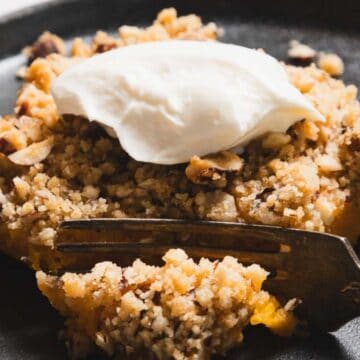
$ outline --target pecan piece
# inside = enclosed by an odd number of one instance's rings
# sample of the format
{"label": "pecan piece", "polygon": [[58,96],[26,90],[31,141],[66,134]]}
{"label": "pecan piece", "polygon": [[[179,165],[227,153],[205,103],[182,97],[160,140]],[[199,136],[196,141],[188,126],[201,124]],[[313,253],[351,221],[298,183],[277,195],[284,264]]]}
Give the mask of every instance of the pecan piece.
{"label": "pecan piece", "polygon": [[103,53],[118,47],[122,45],[122,43],[120,39],[116,39],[112,37],[105,32],[101,31],[98,31],[94,37],[92,41],[92,49],[94,53]]}
{"label": "pecan piece", "polygon": [[31,63],[37,58],[44,58],[53,53],[65,54],[65,45],[62,39],[55,35],[47,31],[42,34],[34,44],[30,47],[25,49],[25,53],[28,57],[29,64]]}
{"label": "pecan piece", "polygon": [[218,153],[206,156],[202,159],[197,156],[193,156],[190,161],[190,162],[185,171],[187,178],[191,181],[196,184],[205,184],[211,182],[218,181],[225,178],[226,180],[226,175],[230,173],[240,173],[244,165],[244,161],[239,156],[232,152],[228,151],[223,151]]}
{"label": "pecan piece", "polygon": [[288,52],[288,57],[291,63],[295,65],[303,66],[308,65],[313,61],[317,55],[317,51],[312,48],[311,47],[296,40],[292,40],[289,45],[290,45]]}

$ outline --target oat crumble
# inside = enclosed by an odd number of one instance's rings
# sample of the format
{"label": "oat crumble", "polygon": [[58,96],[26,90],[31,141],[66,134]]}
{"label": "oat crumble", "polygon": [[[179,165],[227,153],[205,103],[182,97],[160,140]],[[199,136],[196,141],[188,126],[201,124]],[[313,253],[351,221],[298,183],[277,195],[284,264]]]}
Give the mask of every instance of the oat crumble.
{"label": "oat crumble", "polygon": [[291,334],[297,322],[291,312],[280,306],[276,299],[260,288],[268,273],[257,265],[244,267],[233,257],[225,257],[221,262],[212,262],[203,258],[197,263],[187,257],[183,250],[175,249],[167,252],[164,257],[165,264],[161,267],[150,266],[137,259],[130,267],[122,268],[110,262],[98,263],[89,274],[80,275],[68,273],[60,277],[49,276],[42,272],[37,273],[38,286],[55,308],[68,318],[63,336],[70,351],[75,358],[82,358],[93,350],[94,344],[110,356],[115,354],[120,358],[126,356],[136,359],[157,359],[196,360],[209,359],[213,353],[223,354],[232,347],[242,342],[243,338],[242,329],[248,325],[264,324],[277,334],[285,336]]}
{"label": "oat crumble", "polygon": [[[25,71],[24,84],[18,94],[14,114],[0,118],[0,152],[8,170],[0,175],[1,203],[1,230],[4,235],[0,247],[18,258],[26,256],[35,268],[41,265],[46,268],[57,267],[56,263],[65,260],[51,249],[58,223],[65,219],[104,217],[168,217],[233,221],[269,224],[313,230],[335,232],[354,237],[360,230],[356,221],[349,227],[344,221],[359,208],[360,138],[360,109],[356,87],[332,78],[314,65],[303,67],[285,66],[291,81],[327,119],[325,124],[304,120],[297,123],[285,134],[272,133],[249,144],[241,156],[232,154],[229,158],[232,163],[229,170],[223,159],[220,167],[207,159],[193,158],[189,165],[165,166],[140,163],[133,160],[120,148],[117,140],[111,139],[98,125],[76,117],[59,118],[50,89],[53,79],[68,67],[97,52],[142,41],[152,41],[173,38],[200,38],[204,40],[215,40],[218,32],[216,24],[203,25],[200,18],[194,15],[178,17],[174,9],[164,9],[149,28],[120,27],[118,38],[99,31],[89,45],[77,37],[73,42],[70,56],[65,56],[61,39],[48,33],[42,35],[28,52],[34,55],[42,42],[55,42],[47,48],[54,51],[50,54],[39,53]],[[236,169],[231,170],[236,157]]]}
{"label": "oat crumble", "polygon": [[[174,9],[164,9],[149,28],[122,26],[115,37],[99,30],[89,44],[80,38],[73,39],[69,57],[65,52],[63,39],[45,32],[33,46],[26,49],[30,65],[21,71],[24,83],[17,96],[14,114],[0,117],[0,249],[17,258],[25,259],[35,269],[50,270],[79,261],[78,257],[57,253],[53,248],[59,222],[68,219],[107,217],[163,217],[260,223],[343,234],[353,240],[360,235],[358,216],[360,205],[360,109],[356,88],[330,76],[342,73],[338,60],[324,58],[320,69],[313,64],[307,67],[284,66],[292,83],[303,93],[326,118],[326,124],[303,119],[290,128],[286,134],[271,133],[250,143],[241,156],[231,152],[210,155],[201,159],[195,153],[189,164],[165,166],[136,162],[121,149],[118,141],[109,137],[101,127],[82,118],[71,116],[59,118],[50,89],[53,80],[67,68],[94,54],[139,42],[175,39],[209,41],[216,40],[220,31],[214,23],[204,25],[198,15],[178,16]],[[217,264],[204,259],[197,264],[180,250],[172,250],[166,255],[164,267],[149,266],[138,260],[130,267],[124,269],[110,262],[98,263],[89,274],[66,274],[59,279],[37,272],[39,287],[61,313],[68,317],[66,335],[68,345],[76,356],[81,356],[91,350],[94,343],[108,353],[135,352],[146,347],[161,358],[190,359],[206,359],[210,352],[222,352],[242,341],[242,330],[245,325],[261,323],[278,332],[289,332],[295,320],[275,299],[260,289],[267,273],[256,265],[245,267],[229,256]],[[132,337],[135,330],[142,336]]]}

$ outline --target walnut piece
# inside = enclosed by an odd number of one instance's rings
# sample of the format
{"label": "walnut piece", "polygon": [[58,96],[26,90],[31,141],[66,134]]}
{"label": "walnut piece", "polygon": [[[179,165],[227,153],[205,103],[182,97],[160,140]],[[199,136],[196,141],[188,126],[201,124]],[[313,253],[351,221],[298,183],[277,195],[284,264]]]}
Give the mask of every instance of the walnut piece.
{"label": "walnut piece", "polygon": [[95,53],[102,53],[114,49],[123,45],[123,42],[119,39],[117,39],[113,37],[102,31],[97,31],[97,32],[93,39],[92,40],[92,51]]}
{"label": "walnut piece", "polygon": [[312,62],[315,58],[317,54],[316,50],[315,50],[309,46],[300,42],[296,40],[291,40],[289,44],[288,56],[291,61],[297,62],[306,64]]}
{"label": "walnut piece", "polygon": [[25,49],[24,52],[28,57],[29,63],[33,62],[37,58],[46,58],[49,54],[56,53],[64,55],[66,50],[65,45],[63,40],[57,36],[47,31],[42,34],[32,46]]}
{"label": "walnut piece", "polygon": [[9,160],[14,163],[18,165],[22,165],[27,166],[33,165],[42,161],[48,156],[53,146],[54,141],[53,137],[50,137],[45,140],[40,142],[34,143],[25,148],[18,151],[8,156]]}
{"label": "walnut piece", "polygon": [[190,161],[190,162],[185,171],[187,178],[191,181],[196,184],[205,184],[212,181],[217,181],[225,177],[226,173],[240,173],[244,165],[244,161],[239,156],[232,152],[228,151],[223,151],[218,153],[209,155],[201,159],[201,158],[197,156],[193,156]]}

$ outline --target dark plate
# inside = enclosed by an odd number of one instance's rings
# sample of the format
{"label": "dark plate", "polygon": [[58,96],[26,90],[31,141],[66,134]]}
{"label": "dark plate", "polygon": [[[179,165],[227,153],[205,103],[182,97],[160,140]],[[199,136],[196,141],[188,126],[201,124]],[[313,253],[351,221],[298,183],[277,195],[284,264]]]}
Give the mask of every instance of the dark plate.
{"label": "dark plate", "polygon": [[[261,47],[279,58],[284,58],[289,40],[295,38],[324,51],[334,51],[342,56],[346,64],[345,80],[360,86],[360,3],[356,1],[296,0],[251,0],[247,1],[235,0],[231,1],[223,0],[160,1],[150,0],[68,0],[34,8],[0,19],[0,114],[11,112],[18,84],[14,75],[18,67],[24,62],[24,58],[16,55],[22,47],[30,43],[44,30],[50,30],[64,36],[68,36],[92,34],[98,28],[114,30],[121,24],[146,24],[153,20],[158,10],[171,5],[176,7],[180,13],[196,12],[207,20],[215,21],[225,28],[226,34],[224,40],[252,47]],[[57,331],[61,328],[62,320],[38,292],[35,285],[33,273],[23,266],[0,254],[0,359],[5,360],[10,359],[25,360],[66,359],[64,348],[57,340]],[[317,333],[305,338],[281,339],[271,335],[262,329],[253,329],[248,332],[244,346],[230,353],[227,359],[292,359],[296,360],[315,359],[360,359],[360,317],[333,334]]]}

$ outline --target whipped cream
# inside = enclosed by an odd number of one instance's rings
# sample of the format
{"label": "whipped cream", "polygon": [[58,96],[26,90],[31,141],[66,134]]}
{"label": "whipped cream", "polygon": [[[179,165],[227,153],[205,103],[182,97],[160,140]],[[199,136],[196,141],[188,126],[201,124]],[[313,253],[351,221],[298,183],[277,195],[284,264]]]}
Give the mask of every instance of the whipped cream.
{"label": "whipped cream", "polygon": [[243,145],[269,131],[284,132],[297,121],[306,118],[323,122],[323,117],[299,91],[290,84],[286,72],[278,61],[265,53],[239,46],[215,42],[175,41],[166,41],[140,44],[117,49],[89,58],[65,71],[53,83],[52,91],[60,114],[71,114],[85,117],[91,121],[96,121],[112,131],[118,138],[123,149],[133,158],[139,161],[162,164],[174,164],[186,162],[194,155],[201,156]]}

